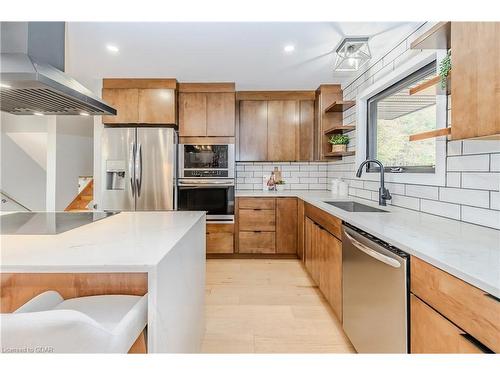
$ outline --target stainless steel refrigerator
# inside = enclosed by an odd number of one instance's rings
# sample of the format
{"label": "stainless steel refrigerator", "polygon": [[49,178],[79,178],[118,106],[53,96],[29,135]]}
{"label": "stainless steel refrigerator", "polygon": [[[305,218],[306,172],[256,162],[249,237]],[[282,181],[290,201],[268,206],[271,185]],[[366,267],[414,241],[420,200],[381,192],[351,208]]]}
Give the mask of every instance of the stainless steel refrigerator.
{"label": "stainless steel refrigerator", "polygon": [[176,134],[173,128],[121,127],[112,128],[104,128],[102,143],[102,171],[103,175],[102,210],[146,211],[174,209],[176,182]]}

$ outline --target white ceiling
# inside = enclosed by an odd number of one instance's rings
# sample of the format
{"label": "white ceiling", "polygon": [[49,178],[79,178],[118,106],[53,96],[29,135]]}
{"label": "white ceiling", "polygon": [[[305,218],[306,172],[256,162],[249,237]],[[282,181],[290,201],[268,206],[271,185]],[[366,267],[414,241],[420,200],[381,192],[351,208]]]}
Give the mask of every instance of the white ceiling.
{"label": "white ceiling", "polygon": [[[182,82],[211,81],[234,81],[238,90],[265,90],[316,89],[320,83],[343,83],[353,78],[355,74],[333,72],[335,48],[345,36],[370,36],[369,44],[373,55],[372,62],[382,56],[414,30],[421,23],[389,22],[271,23],[125,23],[69,22],[67,29],[67,48],[66,71],[83,81],[99,79],[103,77],[173,77]],[[105,49],[107,44],[117,45],[120,50],[116,55]],[[289,55],[282,48],[288,44],[295,44],[295,51]]]}

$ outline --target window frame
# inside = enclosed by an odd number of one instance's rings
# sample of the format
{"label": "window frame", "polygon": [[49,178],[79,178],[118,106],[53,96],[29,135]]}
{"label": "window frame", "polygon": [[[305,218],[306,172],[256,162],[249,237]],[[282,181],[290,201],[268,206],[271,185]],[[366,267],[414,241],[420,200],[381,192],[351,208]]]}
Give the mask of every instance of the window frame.
{"label": "window frame", "polygon": [[[376,148],[377,132],[376,123],[374,124],[372,119],[377,117],[377,103],[382,99],[390,96],[404,88],[412,85],[430,74],[435,74],[437,67],[437,58],[402,78],[388,87],[377,93],[366,100],[366,152],[367,158],[376,159],[376,155],[377,147]],[[435,162],[434,166],[384,166],[384,172],[401,174],[410,173],[421,173],[434,174],[436,171],[436,160],[438,156],[436,151],[435,156]],[[367,173],[380,173],[380,167],[372,163],[367,163],[366,170]],[[438,106],[436,101],[436,113],[438,110]],[[436,117],[436,124],[438,127],[438,121]]]}

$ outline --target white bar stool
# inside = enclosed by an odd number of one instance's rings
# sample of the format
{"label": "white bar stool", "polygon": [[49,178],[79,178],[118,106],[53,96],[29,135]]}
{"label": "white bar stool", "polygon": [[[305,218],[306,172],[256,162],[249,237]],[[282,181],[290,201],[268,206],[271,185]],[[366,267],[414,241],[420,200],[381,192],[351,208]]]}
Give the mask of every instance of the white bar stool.
{"label": "white bar stool", "polygon": [[143,296],[121,295],[102,295],[74,298],[64,300],[58,292],[52,291],[47,291],[35,297],[12,313],[0,314],[0,344],[3,353],[14,352],[92,353],[127,353],[147,325],[147,294]]}

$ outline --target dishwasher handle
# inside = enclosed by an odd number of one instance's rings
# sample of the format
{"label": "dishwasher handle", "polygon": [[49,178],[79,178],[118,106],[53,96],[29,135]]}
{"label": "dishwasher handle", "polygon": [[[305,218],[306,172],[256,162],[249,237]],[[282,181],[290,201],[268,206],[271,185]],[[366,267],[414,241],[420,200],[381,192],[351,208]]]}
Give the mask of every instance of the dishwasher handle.
{"label": "dishwasher handle", "polygon": [[401,263],[394,259],[378,252],[374,250],[363,244],[355,239],[344,230],[344,234],[355,247],[369,256],[392,267],[397,268],[401,267]]}

